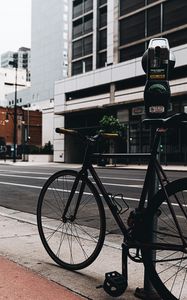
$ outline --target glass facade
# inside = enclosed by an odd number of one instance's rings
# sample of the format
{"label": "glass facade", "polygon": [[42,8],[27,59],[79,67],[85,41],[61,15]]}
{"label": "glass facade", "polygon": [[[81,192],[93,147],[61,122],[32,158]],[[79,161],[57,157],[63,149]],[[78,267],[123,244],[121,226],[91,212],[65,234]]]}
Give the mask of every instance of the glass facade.
{"label": "glass facade", "polygon": [[[72,75],[76,75],[93,70],[92,69],[105,67],[107,63],[107,47],[114,47],[113,52],[108,53],[108,58],[115,54],[114,61],[119,63],[142,56],[148,45],[150,39],[156,37],[163,37],[169,40],[170,48],[187,43],[187,20],[186,16],[187,6],[187,0],[114,0],[115,9],[114,14],[115,23],[112,30],[107,21],[110,21],[109,1],[105,0],[98,0],[94,2],[98,5],[93,12],[93,1],[79,0],[74,0],[73,5],[72,36]],[[141,102],[124,103],[114,105],[106,109],[109,114],[118,115],[118,111],[122,109],[127,112],[124,123],[127,127],[126,148],[129,153],[139,152],[150,152],[151,131],[142,123],[142,119],[145,118],[144,104]],[[187,162],[187,141],[185,137],[185,131],[183,128],[177,129],[176,128],[167,132],[163,137],[161,143],[162,148],[161,157],[162,162]],[[67,101],[78,99],[82,99],[91,96],[100,95],[103,93],[110,93],[110,83],[108,82],[106,87],[102,85],[71,92],[65,97]],[[126,89],[131,89],[145,85],[145,76],[137,76],[137,77],[125,79],[114,83],[116,92]],[[187,104],[185,95],[172,96],[170,113],[184,112],[184,106],[187,112]],[[186,77],[186,65],[175,69],[172,79],[177,79]],[[89,131],[89,125],[91,110],[86,113],[81,112],[85,117],[79,120],[86,122],[81,126],[85,132]],[[97,120],[93,119],[92,129],[97,128],[98,124]],[[113,42],[110,35],[114,30]],[[97,115],[99,110],[95,110],[95,115]],[[109,38],[107,41],[107,34]]]}
{"label": "glass facade", "polygon": [[186,32],[187,28],[187,20],[186,16],[187,6],[187,1],[183,0],[171,0],[162,2],[157,0],[138,0],[134,1],[128,0],[119,0],[119,62],[126,61],[132,58],[141,57],[147,47],[147,44],[151,38],[160,36],[168,39],[171,47],[183,44],[187,42],[187,36]]}
{"label": "glass facade", "polygon": [[77,0],[73,1],[73,18],[76,18],[93,9],[93,0]]}
{"label": "glass facade", "polygon": [[72,75],[77,75],[92,70],[93,61],[92,63],[93,55],[93,0],[74,0],[73,3],[73,11],[72,16],[73,20],[72,25]]}
{"label": "glass facade", "polygon": [[100,68],[105,66],[107,61],[107,1],[98,0],[98,8],[97,12],[98,16],[97,27],[97,68]]}

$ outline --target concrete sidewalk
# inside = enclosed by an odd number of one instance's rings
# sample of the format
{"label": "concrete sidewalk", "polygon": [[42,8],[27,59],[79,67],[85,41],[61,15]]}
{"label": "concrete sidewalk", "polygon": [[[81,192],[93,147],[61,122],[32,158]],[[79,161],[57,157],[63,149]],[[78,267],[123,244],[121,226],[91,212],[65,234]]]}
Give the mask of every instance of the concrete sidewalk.
{"label": "concrete sidewalk", "polygon": [[[105,300],[114,299],[106,294],[103,289],[97,289],[96,287],[102,284],[104,280],[105,273],[116,270],[121,273],[121,247],[122,237],[114,234],[107,236],[105,244],[99,256],[93,264],[87,268],[78,272],[71,272],[58,267],[50,258],[44,249],[39,238],[36,223],[36,216],[31,214],[16,211],[0,207],[0,267],[1,271],[0,280],[0,299],[16,300],[19,299],[31,300],[38,299],[53,299],[74,300],[82,299]],[[142,264],[136,264],[130,261],[129,264],[129,286],[125,294],[118,298],[125,300],[135,300],[134,291],[137,287],[143,287],[143,268]]]}

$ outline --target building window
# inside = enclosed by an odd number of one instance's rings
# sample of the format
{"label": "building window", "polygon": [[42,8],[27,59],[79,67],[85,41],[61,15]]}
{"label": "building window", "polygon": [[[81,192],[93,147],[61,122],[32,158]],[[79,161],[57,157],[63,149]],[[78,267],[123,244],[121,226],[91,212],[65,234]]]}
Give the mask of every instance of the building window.
{"label": "building window", "polygon": [[84,23],[83,33],[86,34],[93,31],[93,14],[91,14],[87,15],[84,19],[84,21],[83,25]]}
{"label": "building window", "polygon": [[74,1],[73,4],[73,18],[75,18],[81,15],[82,15],[83,11],[83,1],[81,0],[76,0],[78,1]]}
{"label": "building window", "polygon": [[98,0],[98,6],[101,6],[107,3],[107,0]]}
{"label": "building window", "polygon": [[98,32],[98,37],[99,35],[98,42],[98,50],[102,50],[107,48],[107,30],[105,29],[106,30],[102,30]]}
{"label": "building window", "polygon": [[80,19],[76,21],[73,23],[73,39],[74,39],[82,35],[82,25],[83,27],[82,23],[82,19]]}
{"label": "building window", "polygon": [[72,75],[77,75],[82,73],[82,61],[77,61],[79,62],[74,62],[72,65]]}
{"label": "building window", "polygon": [[185,29],[172,33],[165,35],[164,37],[168,39],[170,47],[175,47],[179,45],[186,44],[187,42],[187,29]]}
{"label": "building window", "polygon": [[147,35],[150,36],[160,32],[161,30],[161,9],[160,5],[157,5],[147,11]]}
{"label": "building window", "polygon": [[92,57],[90,57],[86,59],[82,62],[85,64],[85,72],[91,71],[92,69]]}
{"label": "building window", "polygon": [[74,62],[73,61],[72,68],[72,75],[77,75],[82,73],[87,72],[92,70],[92,57],[88,57],[90,58],[85,58],[85,59]]}
{"label": "building window", "polygon": [[127,18],[121,20],[120,23],[120,46],[127,44],[131,42],[136,41],[145,37],[145,12],[141,12],[141,13],[136,14]]}
{"label": "building window", "polygon": [[106,52],[98,53],[97,60],[97,68],[101,68],[106,66],[107,58],[107,52],[105,51]]}
{"label": "building window", "polygon": [[125,14],[129,14],[127,13],[133,12],[138,9],[144,6],[145,4],[145,0],[138,0],[134,1],[130,0],[120,0],[120,16],[124,15]]}
{"label": "building window", "polygon": [[141,43],[143,44],[140,44],[133,46],[125,48],[120,50],[120,62],[126,61],[137,57],[141,57],[145,51],[145,43]]}
{"label": "building window", "polygon": [[158,1],[160,0],[147,0],[147,4],[150,4]]}
{"label": "building window", "polygon": [[93,39],[92,35],[89,36],[83,39],[83,56],[86,55],[88,55],[92,53],[93,51]]}
{"label": "building window", "polygon": [[99,10],[99,28],[101,28],[105,26],[107,26],[107,6],[105,6],[100,9]]}
{"label": "building window", "polygon": [[87,12],[93,9],[93,0],[85,0],[84,3],[84,12]]}
{"label": "building window", "polygon": [[[120,0],[119,34],[120,32],[119,43],[120,61],[123,61],[137,57],[142,55],[144,51],[147,47],[147,43],[150,37],[151,39],[155,34],[157,37],[161,36],[167,38],[171,47],[177,46],[182,44],[187,43],[187,27],[186,29],[187,21],[186,15],[187,7],[187,0],[180,0],[182,1],[175,0],[165,1],[161,3],[156,0],[149,0],[145,1],[139,0],[135,1],[127,0]],[[155,3],[154,7],[149,7],[147,8],[145,4],[150,5],[148,4]],[[140,11],[136,11],[139,9],[144,7],[144,10]],[[128,16],[129,12],[131,14]]]}
{"label": "building window", "polygon": [[72,35],[73,39],[74,39],[78,37],[93,31],[93,15],[92,13],[88,15],[79,19],[73,22],[73,33]]}
{"label": "building window", "polygon": [[74,42],[73,41],[72,54],[72,58],[75,59],[81,57],[83,53],[81,52],[83,52],[82,49],[82,39]]}
{"label": "building window", "polygon": [[85,13],[86,13],[93,9],[93,0],[76,0],[74,1],[73,2],[73,18],[76,18],[84,14]]}
{"label": "building window", "polygon": [[78,40],[74,42],[73,41],[72,56],[73,59],[77,59],[77,58],[91,54],[93,49],[93,44],[92,39],[93,39],[92,35],[91,35],[79,40]]}
{"label": "building window", "polygon": [[98,26],[97,35],[97,61],[96,65],[98,69],[99,68],[104,67],[107,61],[107,5],[104,5],[108,3],[107,2],[106,0],[99,0],[97,1],[98,5],[98,11],[97,28]]}
{"label": "building window", "polygon": [[179,0],[181,1],[175,0],[171,0],[169,1],[168,1],[163,4],[164,16],[163,25],[163,29],[164,31],[183,25],[187,23],[187,18],[186,14],[187,10],[187,1],[185,0]]}

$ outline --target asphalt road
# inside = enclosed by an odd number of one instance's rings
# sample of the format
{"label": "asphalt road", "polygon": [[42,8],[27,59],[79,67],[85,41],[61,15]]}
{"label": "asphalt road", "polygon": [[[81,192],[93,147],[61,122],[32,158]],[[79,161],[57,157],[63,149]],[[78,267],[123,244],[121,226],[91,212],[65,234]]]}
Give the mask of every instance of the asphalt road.
{"label": "asphalt road", "polygon": [[[9,208],[25,212],[36,214],[36,207],[40,191],[45,181],[56,171],[60,170],[59,166],[56,167],[48,165],[44,166],[18,166],[10,164],[0,164],[0,205]],[[137,206],[143,183],[145,174],[143,170],[100,169],[98,167],[97,171],[108,192],[114,194],[122,193],[128,204],[131,209]],[[186,176],[186,172],[177,172],[171,171],[167,173],[171,180]],[[108,230],[115,233],[117,229],[115,222],[109,213],[108,220]],[[124,216],[125,220],[128,216],[127,212]]]}

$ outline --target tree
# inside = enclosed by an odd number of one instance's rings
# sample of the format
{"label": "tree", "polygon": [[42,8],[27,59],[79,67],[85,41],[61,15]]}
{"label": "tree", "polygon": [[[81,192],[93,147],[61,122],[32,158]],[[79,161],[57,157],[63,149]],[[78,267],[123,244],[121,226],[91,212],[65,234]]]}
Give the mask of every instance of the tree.
{"label": "tree", "polygon": [[123,135],[124,128],[125,128],[123,124],[120,123],[118,119],[111,115],[110,116],[106,115],[104,115],[102,119],[101,119],[99,123],[100,123],[101,130],[105,131],[103,132],[114,133],[118,133],[119,135]]}

